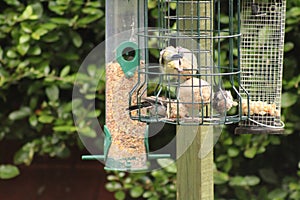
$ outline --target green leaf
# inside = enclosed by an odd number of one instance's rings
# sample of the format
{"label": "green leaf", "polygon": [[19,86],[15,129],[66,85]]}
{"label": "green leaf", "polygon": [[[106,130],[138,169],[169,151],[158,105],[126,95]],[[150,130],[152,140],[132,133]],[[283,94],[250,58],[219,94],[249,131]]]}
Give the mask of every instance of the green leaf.
{"label": "green leaf", "polygon": [[18,110],[14,111],[9,114],[9,119],[12,120],[17,120],[22,119],[30,115],[31,113],[31,111],[29,107],[23,107]]}
{"label": "green leaf", "polygon": [[19,18],[19,20],[22,20],[20,21],[28,19],[32,16],[33,12],[32,6],[30,5],[28,5],[23,12]]}
{"label": "green leaf", "polygon": [[42,115],[38,117],[38,121],[42,123],[46,123],[45,124],[53,122],[54,118],[53,116],[49,115]]}
{"label": "green leaf", "polygon": [[254,176],[246,176],[244,177],[240,176],[236,176],[232,178],[230,178],[230,180],[229,185],[232,186],[254,186],[258,184],[259,184],[260,180],[258,177]]}
{"label": "green leaf", "polygon": [[72,43],[73,41],[74,46],[79,47],[82,45],[82,39],[80,35],[81,34],[76,33],[78,32],[73,31],[71,32],[70,33],[72,39]]}
{"label": "green leaf", "polygon": [[97,15],[95,14],[102,15],[103,13],[103,11],[98,8],[86,7],[87,8],[83,8],[82,11],[83,13],[91,15]]}
{"label": "green leaf", "polygon": [[14,164],[21,164],[23,163],[27,165],[30,165],[32,161],[34,154],[35,150],[34,152],[35,144],[33,143],[26,143],[26,144],[22,146],[22,148],[17,151],[14,156]]}
{"label": "green leaf", "polygon": [[94,130],[91,128],[87,126],[82,128],[81,128],[78,130],[80,134],[82,134],[84,136],[92,138],[95,138],[97,135],[95,131],[96,130]]}
{"label": "green leaf", "polygon": [[37,126],[38,122],[38,120],[36,116],[37,115],[31,115],[29,118],[29,122],[32,127],[33,127]]}
{"label": "green leaf", "polygon": [[116,176],[114,175],[113,175],[108,175],[107,178],[107,180],[112,181],[116,181],[120,179]]}
{"label": "green leaf", "polygon": [[40,40],[41,36],[42,36],[48,33],[48,30],[44,28],[38,28],[38,29],[34,31],[31,35],[32,38],[36,40]]}
{"label": "green leaf", "polygon": [[227,152],[230,157],[234,157],[238,156],[240,150],[238,148],[234,147],[229,147],[227,151]]}
{"label": "green leaf", "polygon": [[50,31],[56,28],[57,26],[57,24],[48,22],[49,23],[44,23],[40,25],[40,28],[49,30]]}
{"label": "green leaf", "polygon": [[256,176],[245,176],[244,179],[246,182],[248,186],[254,186],[260,183],[260,179]]}
{"label": "green leaf", "polygon": [[95,15],[90,15],[86,17],[81,18],[77,21],[77,25],[80,26],[84,26],[95,21],[100,18],[104,15],[103,11],[102,10],[99,14]]}
{"label": "green leaf", "polygon": [[92,110],[94,111],[90,111],[87,115],[86,117],[91,118],[95,118],[99,116],[100,116],[101,112],[101,110]]}
{"label": "green leaf", "polygon": [[60,73],[60,77],[62,78],[69,74],[71,68],[70,65],[65,66],[63,69],[62,69]]}
{"label": "green leaf", "polygon": [[19,175],[20,174],[19,170],[16,166],[7,164],[8,165],[0,165],[0,179],[10,179],[15,177]]}
{"label": "green leaf", "polygon": [[295,104],[297,102],[298,96],[299,95],[290,92],[286,92],[282,94],[281,103],[282,108],[286,108],[291,106]]}
{"label": "green leaf", "polygon": [[270,184],[278,184],[279,180],[277,175],[273,169],[271,168],[264,168],[259,170],[259,174],[263,181],[264,181]]}
{"label": "green leaf", "polygon": [[94,77],[98,76],[96,75],[97,73],[97,66],[93,64],[92,64],[87,67],[87,71],[89,75],[89,76]]}
{"label": "green leaf", "polygon": [[230,179],[229,185],[232,186],[247,186],[247,184],[244,178],[245,177],[240,176],[236,176],[231,178]]}
{"label": "green leaf", "polygon": [[59,132],[73,132],[77,130],[77,128],[73,126],[64,125],[62,126],[54,126],[53,129],[54,131]]}
{"label": "green leaf", "polygon": [[7,3],[9,5],[15,6],[19,6],[20,4],[21,3],[17,0],[4,0],[6,4]]}
{"label": "green leaf", "polygon": [[24,56],[28,51],[30,47],[29,43],[25,43],[21,44],[18,44],[17,47],[17,51],[18,51],[20,55]]}
{"label": "green leaf", "polygon": [[42,51],[40,47],[38,46],[33,46],[35,47],[31,47],[28,52],[29,55],[40,55]]}
{"label": "green leaf", "polygon": [[290,42],[286,42],[284,45],[284,52],[288,52],[292,50],[294,47],[294,43]]}
{"label": "green leaf", "polygon": [[213,174],[214,176],[214,184],[222,184],[226,183],[229,179],[229,175],[226,173],[215,170]]}
{"label": "green leaf", "polygon": [[87,3],[86,1],[86,6],[91,6],[92,7],[99,8],[101,5],[100,1],[88,1]]}
{"label": "green leaf", "polygon": [[48,34],[44,36],[43,36],[42,40],[49,43],[55,42],[59,40],[60,38],[58,34],[59,33],[53,32],[55,33]]}
{"label": "green leaf", "polygon": [[284,200],[285,198],[288,194],[287,192],[281,189],[276,189],[272,191],[268,194],[268,198],[271,200]]}
{"label": "green leaf", "polygon": [[78,52],[62,52],[60,53],[60,57],[61,57],[67,60],[78,60],[80,58],[78,54]]}
{"label": "green leaf", "polygon": [[105,186],[106,189],[110,192],[118,191],[118,190],[122,189],[122,185],[118,182],[112,181],[114,182],[108,182]]}
{"label": "green leaf", "polygon": [[56,17],[52,17],[54,18],[50,18],[50,21],[57,24],[64,25],[69,25],[70,21],[70,20],[66,18]]}
{"label": "green leaf", "polygon": [[130,196],[134,198],[138,198],[139,197],[143,194],[144,190],[142,186],[137,186],[133,187],[130,191]]}
{"label": "green leaf", "polygon": [[117,191],[114,195],[115,199],[118,200],[123,200],[127,197],[126,196],[125,192],[120,190],[121,191]]}
{"label": "green leaf", "polygon": [[32,31],[32,26],[27,22],[21,22],[21,29],[26,33],[31,33]]}
{"label": "green leaf", "polygon": [[292,7],[287,13],[287,17],[289,18],[294,17],[298,17],[300,14],[300,7]]}
{"label": "green leaf", "polygon": [[17,56],[16,52],[12,50],[8,50],[6,54],[8,56],[6,57],[12,58],[16,58]]}
{"label": "green leaf", "polygon": [[59,15],[63,15],[65,11],[68,7],[67,5],[60,4],[60,5],[56,2],[58,1],[49,1],[48,8],[52,11]]}
{"label": "green leaf", "polygon": [[21,35],[19,39],[19,43],[22,44],[28,42],[30,40],[30,36],[26,34],[27,35]]}
{"label": "green leaf", "polygon": [[244,156],[247,158],[254,158],[257,152],[257,148],[253,147],[252,147],[248,149],[244,152]]}
{"label": "green leaf", "polygon": [[157,159],[158,164],[168,172],[171,173],[176,173],[177,171],[176,164],[175,166],[175,161],[171,159],[165,158],[161,159]]}
{"label": "green leaf", "polygon": [[57,86],[56,85],[52,85],[46,88],[46,94],[48,98],[51,102],[54,102],[58,100],[59,96],[59,90]]}

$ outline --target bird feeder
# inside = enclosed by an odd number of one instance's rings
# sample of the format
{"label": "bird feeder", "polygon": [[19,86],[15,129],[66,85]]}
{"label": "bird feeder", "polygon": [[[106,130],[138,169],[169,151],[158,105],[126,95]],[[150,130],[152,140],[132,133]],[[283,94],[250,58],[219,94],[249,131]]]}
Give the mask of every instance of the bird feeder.
{"label": "bird feeder", "polygon": [[243,88],[240,92],[243,99],[249,98],[249,101],[242,104],[243,115],[248,116],[246,120],[241,122],[235,132],[239,134],[248,133],[271,133],[276,134],[283,133],[283,123],[280,119],[281,103],[282,76],[283,66],[284,36],[285,26],[286,0],[245,0],[242,6],[241,29],[242,34],[241,43],[241,65],[241,84]]}
{"label": "bird feeder", "polygon": [[[130,93],[129,105],[134,112],[130,112],[131,119],[147,123],[160,122],[181,125],[214,125],[235,123],[247,118],[242,113],[242,101],[247,102],[247,98],[242,99],[238,88],[243,88],[240,82],[241,73],[239,64],[240,54],[239,47],[241,35],[239,22],[240,18],[240,6],[239,1],[208,1],[196,0],[192,1],[172,0],[159,0],[157,4],[158,17],[155,28],[139,27],[137,34],[139,48],[144,50],[141,54],[143,65],[139,65],[137,69],[140,77]],[[145,21],[144,24],[148,24],[148,9],[137,11],[138,16]],[[221,23],[222,14],[227,13],[228,23]],[[247,90],[242,92],[247,95]],[[148,1],[144,1],[147,6]]]}
{"label": "bird feeder", "polygon": [[[159,0],[155,2],[146,0],[108,0],[106,4],[106,117],[104,149],[104,155],[83,156],[84,159],[90,159],[99,158],[105,161],[106,169],[129,171],[142,170],[148,167],[147,160],[151,158],[161,158],[171,156],[167,154],[150,155],[149,151],[148,136],[148,124],[155,122],[162,122],[185,127],[210,127],[218,125],[240,123],[235,133],[255,133],[259,132],[274,133],[281,133],[283,127],[280,117],[280,107],[282,76],[283,46],[285,7],[285,0],[244,0],[242,6],[239,0]],[[204,166],[195,152],[200,146],[202,135],[198,134],[196,138],[201,140],[193,143],[178,166],[179,188],[180,194],[188,191],[187,187],[191,181],[197,185],[193,191],[194,199],[211,199],[213,158],[211,153],[205,169],[201,168],[201,180],[195,178],[199,165]],[[192,131],[185,129],[184,135],[177,138],[177,153],[186,147],[185,140]],[[150,21],[148,3],[156,3],[157,19]],[[211,175],[207,183],[208,187],[203,185],[198,186],[199,182],[203,183],[205,174]],[[204,197],[205,192],[198,188],[209,188],[209,197]],[[204,131],[209,135],[213,135],[209,128]],[[180,195],[183,199],[187,199],[186,195]]]}
{"label": "bird feeder", "polygon": [[104,155],[85,155],[81,157],[85,160],[92,160],[96,159],[104,161],[106,170],[134,171],[147,170],[147,160],[153,158],[159,158],[170,157],[170,154],[149,154],[148,137],[148,129],[146,124],[135,120],[131,120],[128,114],[128,106],[129,92],[139,79],[143,80],[143,77],[138,75],[137,68],[142,64],[140,55],[141,51],[138,46],[137,42],[138,38],[135,32],[138,27],[144,27],[144,23],[143,16],[139,16],[139,13],[144,11],[144,3],[141,1],[126,0],[122,1],[118,0],[110,0],[106,2],[106,38],[105,43],[106,49],[105,53],[106,67],[106,119],[104,127]]}

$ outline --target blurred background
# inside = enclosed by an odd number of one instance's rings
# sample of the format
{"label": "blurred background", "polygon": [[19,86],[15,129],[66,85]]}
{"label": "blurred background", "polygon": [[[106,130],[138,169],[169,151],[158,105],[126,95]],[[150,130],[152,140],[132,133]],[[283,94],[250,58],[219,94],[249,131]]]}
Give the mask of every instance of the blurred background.
{"label": "blurred background", "polygon": [[[88,72],[81,75],[77,83],[85,85],[81,93],[85,99],[96,102],[96,112],[91,113],[78,105],[82,103],[79,99],[72,111],[72,92],[79,67],[90,51],[105,39],[105,1],[81,0],[1,0],[0,5],[0,199],[18,200],[35,199],[89,199],[93,200],[126,199],[176,199],[176,165],[170,165],[163,169],[145,173],[104,172],[102,164],[96,161],[81,161],[81,155],[88,153],[79,138],[73,120],[72,112],[83,116],[87,119],[97,117],[101,125],[104,125],[105,77],[96,77],[104,71],[104,66],[90,66]],[[215,171],[214,175],[215,189],[215,199],[262,199],[267,200],[300,199],[300,98],[299,94],[300,70],[300,30],[300,0],[287,1],[286,30],[284,60],[282,107],[282,119],[286,124],[285,135],[234,135],[235,125],[227,125],[214,149]],[[165,126],[162,132],[173,133],[157,135],[150,140],[151,147],[159,147],[175,135],[174,126]],[[90,125],[88,119],[81,122],[81,134],[92,139],[98,135]],[[149,18],[157,18],[157,0],[148,0]],[[228,21],[228,16],[224,15],[221,20],[225,28]],[[225,55],[228,47],[223,45]],[[148,26],[155,26],[154,20]],[[221,62],[226,63],[226,55]],[[159,56],[154,51],[153,56]]]}

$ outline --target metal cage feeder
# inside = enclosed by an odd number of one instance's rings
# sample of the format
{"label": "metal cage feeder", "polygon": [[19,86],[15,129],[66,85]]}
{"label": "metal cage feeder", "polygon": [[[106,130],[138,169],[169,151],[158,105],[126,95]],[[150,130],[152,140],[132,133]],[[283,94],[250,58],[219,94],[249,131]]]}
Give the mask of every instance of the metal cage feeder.
{"label": "metal cage feeder", "polygon": [[[139,27],[137,34],[138,38],[138,47],[143,50],[140,58],[144,63],[137,68],[140,77],[130,93],[129,106],[135,110],[129,114],[132,119],[147,123],[156,122],[162,122],[180,125],[211,125],[235,123],[247,118],[242,113],[242,101],[248,102],[240,96],[239,88],[244,88],[240,83],[240,54],[239,50],[240,38],[240,1],[209,1],[197,0],[193,1],[173,0],[159,0],[157,4],[158,15],[157,28]],[[144,12],[137,12],[145,20],[144,24],[148,24],[148,11],[146,7]],[[222,23],[221,18],[221,11],[227,13],[228,24]],[[143,4],[148,5],[147,0]],[[247,94],[246,89],[242,93]]]}
{"label": "metal cage feeder", "polygon": [[239,134],[248,133],[264,133],[279,134],[284,132],[284,125],[280,118],[281,104],[282,75],[283,67],[284,36],[286,4],[286,0],[248,0],[243,2],[242,8],[241,27],[242,36],[241,41],[241,83],[247,91],[247,94],[240,90],[242,98],[249,97],[250,101],[246,104],[242,105],[244,115],[249,115],[247,120],[241,122],[235,132]]}

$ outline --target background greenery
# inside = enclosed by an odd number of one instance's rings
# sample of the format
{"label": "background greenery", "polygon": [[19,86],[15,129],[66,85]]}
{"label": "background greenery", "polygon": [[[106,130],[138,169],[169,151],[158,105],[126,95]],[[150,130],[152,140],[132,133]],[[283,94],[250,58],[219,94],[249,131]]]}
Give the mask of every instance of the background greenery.
{"label": "background greenery", "polygon": [[[72,112],[72,91],[76,73],[80,65],[91,49],[104,40],[104,1],[64,0],[45,0],[41,1],[33,0],[22,1],[14,0],[5,0],[0,2],[0,135],[1,143],[11,140],[18,140],[23,144],[14,154],[13,163],[0,163],[0,179],[7,179],[15,177],[20,173],[18,167],[21,164],[29,165],[36,156],[42,155],[65,158],[71,154],[70,147],[75,146],[82,148],[81,142],[78,138],[77,129],[86,136],[95,138],[96,134],[90,127],[89,118],[98,117],[103,121],[104,84],[103,79],[99,84],[91,81],[98,73],[96,67],[92,66],[88,69],[88,73],[81,75],[78,82],[84,89],[80,91],[87,99],[96,99],[96,112],[91,113],[79,106],[83,103],[79,99],[75,100],[75,106]],[[299,55],[300,49],[300,0],[287,1],[287,12],[285,46],[284,73],[282,103],[282,119],[286,124],[285,135],[233,135],[235,125],[227,126],[215,148],[215,199],[262,199],[267,200],[300,199],[300,124],[300,103],[299,92],[300,72],[299,67],[300,59]],[[176,193],[175,189],[176,179],[176,166],[172,165],[160,170],[149,173],[129,174],[121,172],[109,173],[107,177],[108,181],[106,188],[110,191],[115,192],[116,199],[174,199]],[[76,128],[73,121],[72,114],[86,116],[81,122],[80,126]],[[150,15],[155,17],[155,0],[149,1]],[[163,160],[160,164],[164,166],[169,160]]]}

